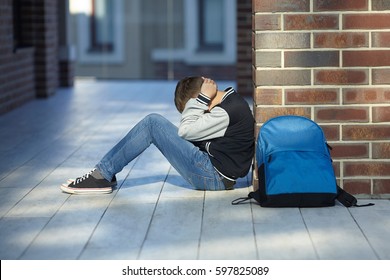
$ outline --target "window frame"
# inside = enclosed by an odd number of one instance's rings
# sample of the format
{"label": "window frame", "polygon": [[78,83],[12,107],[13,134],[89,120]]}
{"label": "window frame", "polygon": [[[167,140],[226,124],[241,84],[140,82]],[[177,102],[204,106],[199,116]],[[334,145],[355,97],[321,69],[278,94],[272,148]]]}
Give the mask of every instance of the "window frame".
{"label": "window frame", "polygon": [[214,49],[205,49],[199,48],[200,45],[198,33],[199,34],[200,19],[199,14],[199,4],[198,0],[184,0],[184,48],[180,49],[155,49],[152,54],[153,61],[167,61],[171,60],[178,61],[182,61],[190,65],[230,65],[236,62],[236,51],[237,39],[236,35],[237,31],[236,22],[236,0],[224,0],[223,24],[224,28],[224,35],[223,48],[218,50]]}
{"label": "window frame", "polygon": [[[198,48],[199,52],[204,51],[222,51],[224,46],[224,42],[216,43],[211,43],[207,42],[205,37],[206,31],[204,30],[205,28],[205,23],[204,23],[206,15],[205,12],[205,5],[208,0],[198,0],[199,14],[198,25],[199,23],[198,32],[199,40],[199,44]],[[223,30],[222,33],[222,37],[224,37],[225,30]],[[223,5],[224,1],[221,1],[222,5]]]}
{"label": "window frame", "polygon": [[124,16],[124,5],[123,0],[109,0],[113,2],[113,9],[114,19],[113,23],[114,29],[114,35],[112,51],[108,52],[102,52],[91,49],[91,22],[92,6],[89,7],[89,10],[84,13],[78,14],[77,21],[77,38],[78,42],[77,47],[78,62],[85,65],[90,64],[122,64],[125,60]]}
{"label": "window frame", "polygon": [[[112,42],[98,42],[97,36],[97,32],[96,5],[96,0],[89,0],[91,1],[91,5],[90,26],[90,44],[89,51],[102,54],[100,53],[112,53],[114,49],[114,43]],[[113,18],[114,20],[114,16],[112,14]],[[115,2],[110,2],[113,3]]]}

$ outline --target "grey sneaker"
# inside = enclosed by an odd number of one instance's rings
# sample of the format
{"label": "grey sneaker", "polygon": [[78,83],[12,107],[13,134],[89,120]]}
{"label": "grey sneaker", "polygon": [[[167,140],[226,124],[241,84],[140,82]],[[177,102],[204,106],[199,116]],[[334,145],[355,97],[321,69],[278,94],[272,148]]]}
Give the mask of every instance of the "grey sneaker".
{"label": "grey sneaker", "polygon": [[63,192],[73,194],[106,194],[112,192],[112,183],[102,177],[100,173],[95,169],[81,177],[79,177],[72,181],[68,179],[68,184],[62,184],[60,188]]}

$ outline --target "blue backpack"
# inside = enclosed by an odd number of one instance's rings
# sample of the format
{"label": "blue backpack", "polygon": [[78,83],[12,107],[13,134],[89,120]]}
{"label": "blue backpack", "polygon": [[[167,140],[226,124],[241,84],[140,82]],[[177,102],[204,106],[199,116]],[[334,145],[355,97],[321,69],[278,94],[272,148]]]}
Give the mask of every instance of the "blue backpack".
{"label": "blue backpack", "polygon": [[334,172],[329,148],[322,130],[316,123],[307,118],[299,116],[280,116],[271,119],[264,123],[259,132],[256,149],[256,159],[258,170],[259,189],[254,192],[249,193],[248,197],[236,199],[232,204],[239,204],[246,200],[254,198],[262,207],[317,207],[334,206],[336,198],[346,206],[356,206],[357,201],[355,197],[347,193],[337,186],[336,178]]}

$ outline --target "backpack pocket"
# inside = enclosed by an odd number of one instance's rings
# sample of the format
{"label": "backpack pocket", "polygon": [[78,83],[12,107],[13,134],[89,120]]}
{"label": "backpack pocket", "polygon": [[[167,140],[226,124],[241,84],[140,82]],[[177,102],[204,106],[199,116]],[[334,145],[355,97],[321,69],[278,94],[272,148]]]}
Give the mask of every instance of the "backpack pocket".
{"label": "backpack pocket", "polygon": [[334,205],[334,200],[337,193],[337,186],[331,160],[328,156],[315,152],[286,151],[277,152],[267,157],[267,162],[264,163],[264,176],[265,184],[262,184],[267,200],[263,206],[284,207],[282,206],[293,207],[301,207],[328,206]]}

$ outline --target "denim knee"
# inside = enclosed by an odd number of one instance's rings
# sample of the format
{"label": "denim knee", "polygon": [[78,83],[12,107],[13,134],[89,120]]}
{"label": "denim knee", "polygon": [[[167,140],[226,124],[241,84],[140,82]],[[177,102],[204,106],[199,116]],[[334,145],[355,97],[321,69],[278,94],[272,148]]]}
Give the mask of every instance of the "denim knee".
{"label": "denim knee", "polygon": [[151,122],[159,122],[163,120],[163,121],[167,121],[163,116],[157,113],[150,113],[152,114],[148,114],[144,119],[145,121],[153,123]]}

